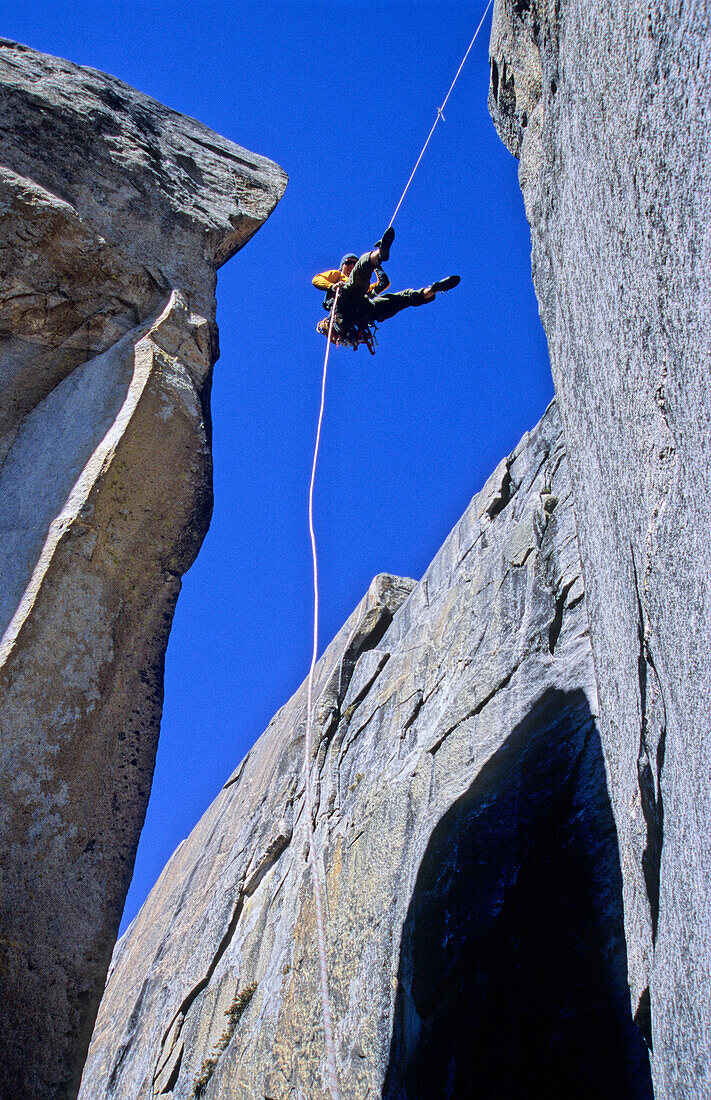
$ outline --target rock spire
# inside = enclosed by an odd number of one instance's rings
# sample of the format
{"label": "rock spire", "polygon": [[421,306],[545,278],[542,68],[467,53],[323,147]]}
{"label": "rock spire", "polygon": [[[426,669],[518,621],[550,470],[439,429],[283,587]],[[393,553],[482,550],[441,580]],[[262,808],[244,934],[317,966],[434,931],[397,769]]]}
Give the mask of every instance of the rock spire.
{"label": "rock spire", "polygon": [[217,267],[243,246],[269,215],[285,188],[282,170],[106,75],[0,39],[0,496],[3,508],[0,598],[0,770],[3,792],[0,892],[0,969],[4,1016],[0,1035],[0,1094],[18,1099],[74,1097],[112,950],[150,789],[162,704],[164,654],[182,575],[193,560],[209,523],[212,502],[208,383],[217,351],[214,296]]}

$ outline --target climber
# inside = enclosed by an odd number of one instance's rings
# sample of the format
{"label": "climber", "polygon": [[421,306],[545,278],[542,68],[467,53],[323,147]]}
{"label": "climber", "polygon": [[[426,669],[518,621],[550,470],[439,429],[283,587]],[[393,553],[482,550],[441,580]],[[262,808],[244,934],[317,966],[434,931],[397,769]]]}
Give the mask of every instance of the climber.
{"label": "climber", "polygon": [[[381,265],[388,261],[395,230],[390,226],[372,251],[358,258],[352,252],[342,258],[339,270],[330,270],[317,274],[312,281],[318,289],[326,291],[323,305],[330,315],[337,288],[338,297],[331,338],[333,343],[356,347],[365,342],[373,355],[374,325],[394,316],[403,309],[433,301],[437,293],[448,291],[459,284],[460,276],[453,275],[420,289],[408,289],[392,293],[383,293],[391,283]],[[330,317],[318,322],[317,331],[328,336]],[[376,281],[370,282],[375,273]]]}

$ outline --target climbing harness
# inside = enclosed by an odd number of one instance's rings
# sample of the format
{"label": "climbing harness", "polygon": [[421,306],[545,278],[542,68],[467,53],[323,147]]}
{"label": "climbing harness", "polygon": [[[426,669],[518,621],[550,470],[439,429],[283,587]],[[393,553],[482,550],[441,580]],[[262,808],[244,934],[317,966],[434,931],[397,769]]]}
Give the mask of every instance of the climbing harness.
{"label": "climbing harness", "polygon": [[[339,335],[335,313],[340,289],[337,285],[327,325],[324,320],[317,325],[318,331],[327,338],[321,385],[321,399],[311,474],[308,505],[309,527],[312,554],[314,602],[312,655],[307,684],[307,706],[305,730],[304,761],[305,804],[310,861],[313,879],[321,994],[328,1087],[334,1100],[340,1100],[329,990],[323,912],[323,902],[326,897],[325,871],[322,878],[322,866],[315,848],[313,813],[313,792],[311,772],[313,714],[313,681],[318,651],[319,599],[317,551],[313,518],[313,497],[325,402],[325,392],[328,362],[331,344],[344,344],[356,348],[363,342],[374,355],[375,334],[367,330],[375,326],[365,326],[367,331],[360,330],[360,339],[354,340],[349,333]],[[487,6],[441,106],[437,111],[437,116],[387,228],[392,226],[427,148],[445,107],[493,2],[488,0]]]}
{"label": "climbing harness", "polygon": [[325,318],[316,325],[318,332],[327,337],[336,346],[352,347],[354,351],[361,345],[366,345],[371,355],[375,355],[375,349],[378,345],[376,334],[377,330],[376,322],[372,321],[367,324],[353,325],[342,329],[337,317],[332,325],[329,317]]}

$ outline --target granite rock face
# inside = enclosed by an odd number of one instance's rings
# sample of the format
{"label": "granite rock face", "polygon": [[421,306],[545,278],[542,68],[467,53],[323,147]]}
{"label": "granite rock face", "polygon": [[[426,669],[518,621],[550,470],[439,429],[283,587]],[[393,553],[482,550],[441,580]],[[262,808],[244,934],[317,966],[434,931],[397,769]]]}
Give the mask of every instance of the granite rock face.
{"label": "granite rock face", "polygon": [[658,1097],[711,1097],[711,755],[711,454],[711,209],[709,117],[711,94],[711,30],[708,4],[663,4],[496,0],[491,45],[490,110],[503,141],[520,160],[520,180],[531,230],[533,274],[548,342],[573,482],[599,697],[601,730],[623,860],[624,898],[631,989],[639,1023],[653,1052],[654,1085]]}
{"label": "granite rock face", "polygon": [[116,933],[150,787],[162,702],[163,659],[181,576],[193,560],[207,528],[211,507],[208,383],[217,351],[214,293],[217,267],[244,244],[272,211],[286,184],[281,170],[110,77],[0,39],[0,497],[2,504],[0,611],[1,774],[0,975],[3,1009],[0,1037],[0,1095],[35,1099],[74,1097]]}
{"label": "granite rock face", "polygon": [[[327,940],[340,1088],[344,1099],[491,1095],[531,1095],[538,1083],[550,1095],[651,1097],[647,1052],[631,1016],[624,945],[619,857],[596,721],[597,701],[568,470],[555,403],[538,426],[492,474],[419,583],[380,575],[317,665],[313,775],[317,778],[316,841],[328,884]],[[178,848],[137,918],[117,946],[83,1077],[80,1098],[246,1098],[326,1097],[313,901],[304,816],[303,748],[306,690],[303,684],[246,757],[189,838]]]}

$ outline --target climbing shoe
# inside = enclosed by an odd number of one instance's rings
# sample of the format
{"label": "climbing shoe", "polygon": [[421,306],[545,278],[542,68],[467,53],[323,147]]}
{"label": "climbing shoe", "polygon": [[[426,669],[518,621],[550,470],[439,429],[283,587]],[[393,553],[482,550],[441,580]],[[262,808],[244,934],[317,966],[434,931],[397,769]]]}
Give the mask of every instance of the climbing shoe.
{"label": "climbing shoe", "polygon": [[461,280],[459,275],[452,275],[441,280],[434,282],[431,287],[433,292],[438,293],[449,291],[458,285]]}
{"label": "climbing shoe", "polygon": [[394,228],[391,225],[385,232],[381,240],[377,242],[375,247],[380,250],[381,262],[383,263],[388,261],[390,248],[393,242],[395,234]]}

